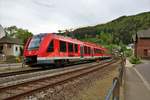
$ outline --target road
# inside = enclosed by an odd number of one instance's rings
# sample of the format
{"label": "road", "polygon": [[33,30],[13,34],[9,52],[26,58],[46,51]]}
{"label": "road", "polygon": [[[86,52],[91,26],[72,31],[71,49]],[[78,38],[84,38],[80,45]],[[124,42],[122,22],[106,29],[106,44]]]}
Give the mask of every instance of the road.
{"label": "road", "polygon": [[150,61],[149,63],[143,64],[138,65],[135,67],[145,79],[150,85]]}
{"label": "road", "polygon": [[125,90],[125,100],[150,100],[150,61],[148,61],[141,64],[133,66],[135,67],[129,67],[131,68],[127,67],[126,70],[126,75]]}

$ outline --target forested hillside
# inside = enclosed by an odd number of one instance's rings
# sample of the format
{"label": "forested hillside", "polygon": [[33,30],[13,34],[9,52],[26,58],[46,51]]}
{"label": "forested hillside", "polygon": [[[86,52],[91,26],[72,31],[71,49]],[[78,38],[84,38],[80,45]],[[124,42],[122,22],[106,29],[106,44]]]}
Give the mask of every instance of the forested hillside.
{"label": "forested hillside", "polygon": [[79,28],[75,30],[70,34],[73,34],[74,37],[82,40],[94,42],[102,44],[111,44],[109,43],[116,44],[122,43],[124,44],[128,44],[132,42],[132,35],[136,33],[137,31],[150,28],[150,12],[146,12],[131,16],[123,16],[105,24],[100,24],[95,26],[91,26],[87,27]]}
{"label": "forested hillside", "polygon": [[[127,44],[132,43],[132,37],[137,31],[146,29],[150,28],[150,12],[145,12],[136,15],[130,16],[123,16],[109,22],[104,24],[99,24],[95,26],[92,26],[80,28],[77,29],[72,32],[67,31],[64,33],[69,33],[66,35],[74,37],[81,40],[93,42],[100,44],[106,45],[109,44]],[[25,43],[28,37],[32,36],[33,34],[27,30],[21,28],[17,28],[16,26],[5,27],[5,33],[6,31],[7,35],[12,37],[14,36],[22,40],[23,43]],[[59,32],[61,35],[65,35],[63,33]]]}

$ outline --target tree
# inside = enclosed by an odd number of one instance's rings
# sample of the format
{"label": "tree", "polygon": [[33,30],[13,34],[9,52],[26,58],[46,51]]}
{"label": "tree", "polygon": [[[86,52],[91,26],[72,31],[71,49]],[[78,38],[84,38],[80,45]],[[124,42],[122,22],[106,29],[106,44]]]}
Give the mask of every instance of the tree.
{"label": "tree", "polygon": [[[100,24],[95,26],[90,26],[76,29],[75,31],[74,29],[75,37],[79,39],[89,38],[93,38],[98,37],[96,36],[103,33],[107,33],[111,34],[111,37],[113,37],[112,43],[120,45],[118,44],[121,42],[124,44],[128,44],[132,43],[132,36],[136,34],[139,30],[144,30],[150,28],[150,12],[145,12],[143,13],[131,16],[123,16],[109,22],[104,24]],[[111,41],[107,41],[108,40],[105,35],[103,36],[102,34],[102,40],[106,40],[106,41],[106,42],[110,42]],[[109,39],[109,34],[108,37]]]}
{"label": "tree", "polygon": [[25,29],[19,28],[15,26],[12,26],[4,28],[5,32],[6,32],[7,36],[12,37],[14,37],[19,39],[23,42],[21,43],[25,43],[29,37],[31,37],[33,34],[27,30]]}
{"label": "tree", "polygon": [[101,33],[100,35],[100,39],[102,44],[112,44],[112,40],[113,38],[111,34],[107,33]]}

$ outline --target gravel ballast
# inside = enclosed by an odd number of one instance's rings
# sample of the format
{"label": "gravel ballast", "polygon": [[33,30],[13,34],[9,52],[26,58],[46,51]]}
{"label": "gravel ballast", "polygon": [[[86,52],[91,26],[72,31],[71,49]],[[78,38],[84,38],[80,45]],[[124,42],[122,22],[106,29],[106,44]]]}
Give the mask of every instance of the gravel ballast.
{"label": "gravel ballast", "polygon": [[109,88],[111,87],[112,83],[112,78],[116,76],[118,71],[117,66],[119,66],[120,63],[119,62],[111,65],[109,65],[109,66],[97,71],[86,75],[87,76],[80,77],[74,80],[73,80],[61,85],[58,85],[52,88],[48,88],[39,92],[37,92],[28,97],[27,97],[23,99],[40,100],[103,100]]}

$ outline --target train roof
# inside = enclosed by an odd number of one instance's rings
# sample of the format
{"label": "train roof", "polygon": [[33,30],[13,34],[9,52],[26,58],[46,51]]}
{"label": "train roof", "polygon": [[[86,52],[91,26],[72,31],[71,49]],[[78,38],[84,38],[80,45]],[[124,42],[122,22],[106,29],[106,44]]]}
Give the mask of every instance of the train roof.
{"label": "train roof", "polygon": [[83,42],[79,40],[71,38],[71,37],[59,35],[51,33],[48,34],[52,36],[50,37],[56,38],[60,40],[69,42],[74,43],[83,44]]}
{"label": "train roof", "polygon": [[89,42],[84,42],[85,45],[89,45],[96,48],[99,47],[97,48],[102,48],[102,46]]}
{"label": "train roof", "polygon": [[53,38],[54,38],[64,41],[71,42],[72,43],[83,44],[87,46],[95,48],[99,48],[103,50],[108,50],[100,45],[98,45],[94,43],[89,42],[85,42],[75,39],[72,38],[67,36],[58,35],[55,33],[41,33],[39,34],[34,36],[34,37],[39,36],[39,37],[42,36],[49,35]]}

